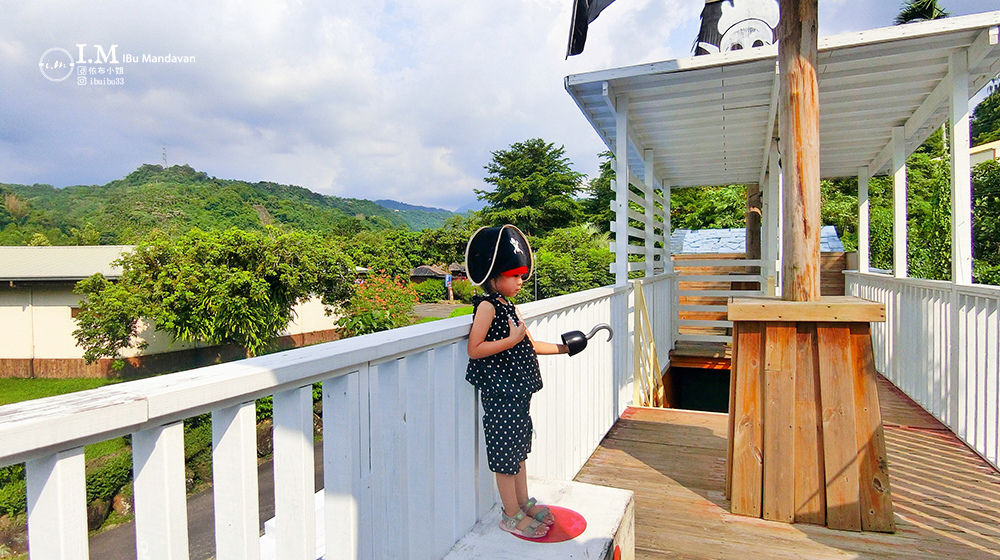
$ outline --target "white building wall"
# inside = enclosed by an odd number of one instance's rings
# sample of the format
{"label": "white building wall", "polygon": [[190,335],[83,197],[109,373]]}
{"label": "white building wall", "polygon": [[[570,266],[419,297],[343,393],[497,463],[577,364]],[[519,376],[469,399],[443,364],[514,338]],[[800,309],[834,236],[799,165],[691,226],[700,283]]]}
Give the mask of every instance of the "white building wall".
{"label": "white building wall", "polygon": [[[80,296],[72,292],[70,284],[38,285],[0,288],[0,358],[17,359],[83,359],[83,349],[77,346],[73,332],[78,327],[72,316],[73,308],[78,307]],[[336,315],[327,316],[320,299],[314,297],[294,308],[294,318],[282,335],[293,335],[333,329]],[[147,323],[140,323],[139,335],[150,344],[143,352],[130,347],[122,352],[123,357],[162,353],[206,346],[205,344],[173,341],[168,333],[157,331]]]}

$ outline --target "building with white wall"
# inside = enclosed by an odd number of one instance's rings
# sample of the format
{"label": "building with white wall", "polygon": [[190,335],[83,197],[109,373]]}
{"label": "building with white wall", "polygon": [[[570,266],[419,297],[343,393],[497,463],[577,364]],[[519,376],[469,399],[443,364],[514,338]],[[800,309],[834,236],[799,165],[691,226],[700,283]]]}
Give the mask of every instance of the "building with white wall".
{"label": "building with white wall", "polygon": [[[133,246],[117,245],[113,246],[58,246],[38,247],[0,246],[0,377],[95,377],[115,375],[109,359],[88,366],[72,332],[78,328],[74,318],[82,297],[72,291],[78,281],[98,273],[110,279],[119,279],[122,270],[112,264]],[[147,326],[140,329],[140,336],[149,344],[145,350],[127,349],[122,354],[128,359],[123,374],[127,376],[170,371],[179,366],[190,367],[244,356],[238,348],[218,347],[172,340],[170,335]],[[335,339],[334,324],[336,317],[328,315],[318,297],[312,299],[294,308],[294,318],[282,335],[281,346],[298,346]]]}

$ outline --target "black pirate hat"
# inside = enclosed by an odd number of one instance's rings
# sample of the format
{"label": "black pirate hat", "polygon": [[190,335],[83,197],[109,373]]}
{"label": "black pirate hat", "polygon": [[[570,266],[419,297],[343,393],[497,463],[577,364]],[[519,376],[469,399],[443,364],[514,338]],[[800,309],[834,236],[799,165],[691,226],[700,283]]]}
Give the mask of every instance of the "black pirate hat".
{"label": "black pirate hat", "polygon": [[476,231],[469,240],[466,251],[466,267],[469,280],[475,285],[481,285],[492,277],[504,273],[530,276],[533,270],[533,256],[527,239],[517,227],[509,224],[500,227],[483,227]]}

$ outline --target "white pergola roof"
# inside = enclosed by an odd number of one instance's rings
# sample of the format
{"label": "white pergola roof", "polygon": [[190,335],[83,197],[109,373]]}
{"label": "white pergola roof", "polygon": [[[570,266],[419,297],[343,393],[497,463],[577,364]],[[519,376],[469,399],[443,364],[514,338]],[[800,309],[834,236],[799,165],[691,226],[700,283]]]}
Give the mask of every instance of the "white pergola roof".
{"label": "white pergola roof", "polygon": [[[644,177],[643,151],[651,149],[655,180],[675,187],[756,183],[762,179],[772,138],[777,136],[777,45],[573,75],[565,79],[566,88],[610,150],[616,152],[616,99],[628,99],[629,168],[638,177]],[[1000,12],[992,12],[819,38],[818,75],[820,102],[820,165],[823,178],[856,176],[860,167],[867,167],[870,175],[884,173],[891,158],[893,129],[902,126],[908,155],[947,119],[952,88],[950,61],[952,53],[967,53],[969,95],[973,95],[1000,71],[1000,51],[997,47]]]}

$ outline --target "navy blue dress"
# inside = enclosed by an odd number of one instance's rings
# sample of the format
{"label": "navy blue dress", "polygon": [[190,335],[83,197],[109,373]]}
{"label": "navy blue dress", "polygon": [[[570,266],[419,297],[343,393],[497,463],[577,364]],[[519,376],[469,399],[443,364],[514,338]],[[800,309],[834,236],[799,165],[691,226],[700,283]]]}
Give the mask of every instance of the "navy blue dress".
{"label": "navy blue dress", "polygon": [[[543,387],[537,357],[530,339],[526,336],[513,348],[479,359],[470,359],[465,379],[479,389],[484,410],[483,422],[489,467],[492,472],[512,475],[520,472],[520,463],[526,459],[531,447],[532,424],[529,412],[531,395]],[[508,318],[513,318],[516,324],[520,323],[514,306],[497,294],[488,293],[484,296],[474,298],[475,313],[479,311],[479,304],[486,300],[494,306],[495,314],[486,336],[485,341],[494,341],[506,338],[510,333]]]}

